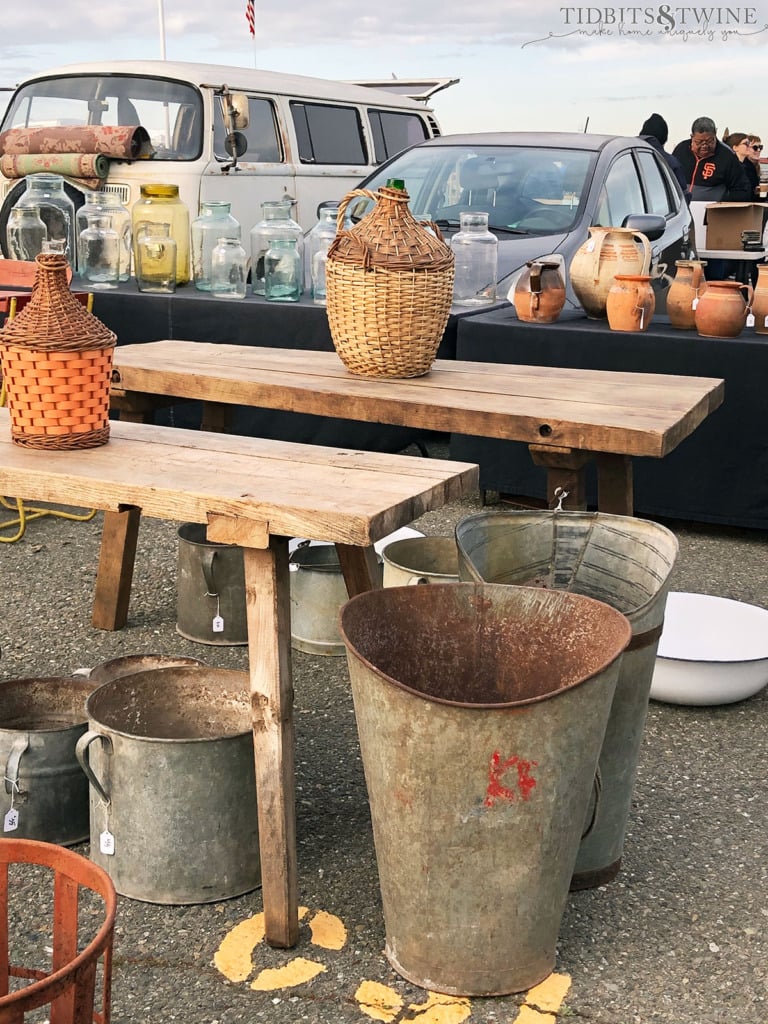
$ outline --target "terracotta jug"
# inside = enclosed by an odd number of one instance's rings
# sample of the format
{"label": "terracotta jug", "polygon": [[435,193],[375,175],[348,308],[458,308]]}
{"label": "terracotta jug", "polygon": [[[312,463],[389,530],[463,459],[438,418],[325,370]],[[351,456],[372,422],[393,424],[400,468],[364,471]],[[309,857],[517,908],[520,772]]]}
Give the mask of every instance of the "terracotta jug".
{"label": "terracotta jug", "polygon": [[591,236],[576,252],[570,265],[570,278],[573,289],[587,316],[594,319],[605,319],[607,296],[616,275],[649,275],[652,255],[650,243],[646,236],[629,228],[616,228],[592,226],[589,230]]}
{"label": "terracotta jug", "polygon": [[655,295],[652,288],[650,275],[629,275],[617,274],[606,299],[606,310],[610,329],[617,331],[640,332],[647,330],[655,310]]}
{"label": "terracotta jug", "polygon": [[705,281],[703,269],[706,265],[706,261],[692,260],[676,261],[676,274],[667,294],[667,313],[672,327],[679,329],[695,329],[695,309]]}
{"label": "terracotta jug", "polygon": [[557,320],[564,306],[566,297],[565,284],[561,275],[559,262],[529,261],[519,279],[514,290],[513,301],[518,318],[525,322],[551,323]]}
{"label": "terracotta jug", "polygon": [[752,290],[750,285],[731,280],[724,281],[708,281],[695,310],[695,324],[699,335],[704,337],[721,338],[735,338],[739,336],[745,325]]}
{"label": "terracotta jug", "polygon": [[761,334],[768,334],[768,264],[758,264],[758,276],[751,306],[755,321],[754,328],[755,332]]}

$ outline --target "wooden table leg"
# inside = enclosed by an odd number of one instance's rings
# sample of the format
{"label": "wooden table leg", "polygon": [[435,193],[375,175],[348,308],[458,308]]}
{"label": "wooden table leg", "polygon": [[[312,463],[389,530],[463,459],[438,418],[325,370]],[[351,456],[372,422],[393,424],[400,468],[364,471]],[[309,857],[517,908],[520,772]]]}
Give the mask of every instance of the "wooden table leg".
{"label": "wooden table leg", "polygon": [[348,595],[352,597],[370,590],[380,588],[382,584],[382,572],[375,549],[372,545],[364,548],[357,546],[340,544],[336,543],[336,548],[340,564],[344,577]]}
{"label": "wooden table leg", "polygon": [[270,537],[268,549],[244,548],[246,604],[256,777],[263,902],[266,941],[275,948],[290,948],[298,942],[298,894],[296,842],[293,695],[291,671],[288,538]]}
{"label": "wooden table leg", "polygon": [[105,512],[103,524],[100,553],[92,615],[92,625],[96,628],[115,631],[126,625],[127,619],[141,510],[134,506],[125,506],[114,512]]}
{"label": "wooden table leg", "polygon": [[634,514],[632,461],[630,456],[607,453],[598,453],[596,457],[598,474],[598,509],[603,512],[630,516]]}
{"label": "wooden table leg", "polygon": [[592,456],[590,452],[574,449],[531,444],[529,448],[534,463],[547,468],[547,500],[551,508],[557,505],[560,492],[567,492],[567,496],[563,501],[563,507],[574,510],[585,510],[587,506],[586,499],[586,467]]}
{"label": "wooden table leg", "polygon": [[210,432],[225,433],[229,432],[231,417],[230,411],[232,407],[228,404],[205,401],[202,406],[201,430]]}

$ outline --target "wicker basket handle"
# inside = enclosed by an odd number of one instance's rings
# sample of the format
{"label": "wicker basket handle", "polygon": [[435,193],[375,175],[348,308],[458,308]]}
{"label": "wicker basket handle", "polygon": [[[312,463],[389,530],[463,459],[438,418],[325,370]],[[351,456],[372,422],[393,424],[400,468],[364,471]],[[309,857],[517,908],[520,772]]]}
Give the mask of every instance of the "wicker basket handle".
{"label": "wicker basket handle", "polygon": [[375,201],[379,198],[378,193],[367,189],[355,189],[345,195],[339,204],[337,212],[337,233],[342,233],[347,208],[351,200],[356,197],[362,197],[371,199]]}

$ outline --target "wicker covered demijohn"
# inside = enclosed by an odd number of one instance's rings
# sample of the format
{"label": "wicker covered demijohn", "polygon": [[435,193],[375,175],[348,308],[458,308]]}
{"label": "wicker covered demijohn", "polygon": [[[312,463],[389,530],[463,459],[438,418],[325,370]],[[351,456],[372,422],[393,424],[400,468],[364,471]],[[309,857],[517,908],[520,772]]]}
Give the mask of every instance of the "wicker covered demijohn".
{"label": "wicker covered demijohn", "polygon": [[[347,194],[339,205],[337,221],[338,233],[327,254],[327,310],[330,330],[336,351],[349,372],[369,377],[404,378],[427,374],[434,360],[448,319],[453,292],[454,256],[435,225],[426,226],[415,219],[408,206],[409,194],[401,188],[381,187],[377,193],[359,188]],[[376,206],[356,225],[348,231],[342,230],[347,206],[352,199],[359,196],[376,200]]]}
{"label": "wicker covered demijohn", "polygon": [[90,448],[105,444],[109,437],[109,396],[112,360],[116,336],[85,308],[71,292],[67,280],[68,263],[64,255],[43,252],[36,257],[37,271],[31,299],[19,315],[7,322],[0,332],[0,355],[6,387],[13,442],[24,447],[52,450]]}

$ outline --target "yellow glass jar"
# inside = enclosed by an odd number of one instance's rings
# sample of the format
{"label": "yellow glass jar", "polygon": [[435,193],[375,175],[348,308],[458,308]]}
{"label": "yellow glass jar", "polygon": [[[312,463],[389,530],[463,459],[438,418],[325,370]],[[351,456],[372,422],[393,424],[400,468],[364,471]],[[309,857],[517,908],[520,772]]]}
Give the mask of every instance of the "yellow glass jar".
{"label": "yellow glass jar", "polygon": [[188,209],[179,197],[179,189],[176,184],[141,184],[141,197],[132,207],[132,228],[134,243],[134,262],[137,262],[136,240],[142,228],[148,225],[167,224],[169,228],[169,235],[176,243],[176,286],[186,284],[190,279],[189,259],[190,239],[190,218]]}

